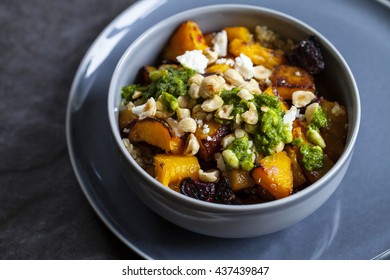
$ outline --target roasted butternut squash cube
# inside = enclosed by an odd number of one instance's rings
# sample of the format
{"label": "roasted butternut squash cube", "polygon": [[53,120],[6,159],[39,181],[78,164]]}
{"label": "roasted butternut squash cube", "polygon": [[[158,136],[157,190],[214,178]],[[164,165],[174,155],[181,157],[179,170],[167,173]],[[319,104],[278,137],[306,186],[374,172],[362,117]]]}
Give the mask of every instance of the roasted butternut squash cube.
{"label": "roasted butternut squash cube", "polygon": [[175,190],[178,190],[178,186],[183,179],[189,177],[195,180],[199,180],[198,173],[200,166],[197,157],[193,156],[176,155],[158,154],[154,156],[155,178],[164,185],[169,187]]}
{"label": "roasted butternut squash cube", "polygon": [[303,69],[295,66],[287,65],[279,65],[275,67],[270,79],[273,85],[276,89],[278,93],[284,100],[288,100],[292,99],[293,92],[300,90],[311,91],[314,93],[316,89],[313,76]]}
{"label": "roasted butternut squash cube", "polygon": [[170,61],[177,61],[176,57],[183,54],[187,51],[194,50],[205,50],[208,46],[201,30],[198,25],[195,21],[187,21],[182,23],[172,36],[169,41],[163,52],[163,58]]}
{"label": "roasted butternut squash cube", "polygon": [[172,154],[178,154],[182,152],[184,144],[181,138],[177,136],[173,129],[165,121],[155,118],[144,118],[146,119],[138,120],[132,122],[128,138],[132,142],[145,142],[151,145],[158,147],[162,149],[167,153]]}
{"label": "roasted butternut squash cube", "polygon": [[195,135],[200,145],[200,148],[198,154],[204,161],[209,162],[214,159],[214,154],[222,148],[220,143],[223,137],[227,135],[230,131],[229,126],[221,124],[212,119],[208,121],[203,120],[204,124],[196,129]]}
{"label": "roasted butternut squash cube", "polygon": [[253,36],[249,30],[248,28],[240,26],[234,26],[230,27],[227,27],[223,29],[226,31],[229,43],[235,39],[240,39],[244,41],[245,42],[250,42],[253,40]]}
{"label": "roasted butternut squash cube", "polygon": [[304,173],[298,161],[299,151],[298,147],[292,146],[287,146],[286,145],[285,150],[291,161],[291,165],[293,174],[293,186],[296,190],[306,182],[306,177],[305,179]]}
{"label": "roasted butternut squash cube", "polygon": [[129,106],[126,106],[126,107],[121,110],[120,109],[119,115],[119,119],[118,117],[119,123],[119,127],[122,132],[124,128],[128,128],[130,126],[131,122],[138,118],[138,116],[133,113],[131,109],[133,107]]}
{"label": "roasted butternut squash cube", "polygon": [[286,59],[284,55],[284,52],[280,50],[276,50],[263,47],[257,42],[247,42],[241,39],[236,38],[229,43],[228,48],[229,53],[235,56],[239,56],[241,53],[249,57],[255,65],[262,65],[266,67],[271,69],[278,65],[284,64],[286,63]]}
{"label": "roasted butternut squash cube", "polygon": [[268,191],[277,199],[283,198],[288,196],[292,193],[293,187],[293,175],[290,158],[287,156],[286,152],[283,151],[269,156],[265,157],[259,161],[257,166],[251,171],[251,176],[255,183],[259,185]]}
{"label": "roasted butternut squash cube", "polygon": [[230,182],[232,190],[235,192],[239,191],[244,189],[253,187],[255,184],[249,173],[249,172],[239,169],[233,169],[228,172],[228,176],[227,176]]}
{"label": "roasted butternut squash cube", "polygon": [[214,73],[217,74],[221,74],[221,75],[226,71],[232,67],[226,64],[214,64],[212,65],[207,67],[205,71],[207,73],[205,74],[210,74]]}

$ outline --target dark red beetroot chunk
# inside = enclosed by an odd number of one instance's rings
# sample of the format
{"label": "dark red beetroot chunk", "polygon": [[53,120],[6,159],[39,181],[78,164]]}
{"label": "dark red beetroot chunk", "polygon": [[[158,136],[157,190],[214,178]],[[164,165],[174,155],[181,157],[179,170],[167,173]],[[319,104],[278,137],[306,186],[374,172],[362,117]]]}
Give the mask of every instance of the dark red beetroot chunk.
{"label": "dark red beetroot chunk", "polygon": [[319,74],[324,68],[324,63],[320,48],[319,42],[316,36],[312,35],[298,43],[287,56],[288,60],[292,65],[300,67],[304,69],[313,75]]}
{"label": "dark red beetroot chunk", "polygon": [[230,183],[226,177],[222,176],[217,183],[207,183],[198,181],[188,178],[183,179],[180,185],[180,189],[181,193],[187,196],[200,200],[209,202],[213,202],[223,204],[242,204],[237,197],[236,197],[231,188]]}

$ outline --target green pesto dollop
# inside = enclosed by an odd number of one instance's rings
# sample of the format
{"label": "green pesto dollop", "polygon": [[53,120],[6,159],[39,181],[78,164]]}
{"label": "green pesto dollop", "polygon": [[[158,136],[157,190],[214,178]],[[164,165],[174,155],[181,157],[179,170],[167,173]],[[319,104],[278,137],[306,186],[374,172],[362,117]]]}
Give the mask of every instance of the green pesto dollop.
{"label": "green pesto dollop", "polygon": [[281,111],[270,108],[267,112],[265,112],[259,117],[258,128],[254,136],[254,143],[256,148],[258,152],[266,156],[274,154],[274,149],[280,142],[287,143],[292,142],[292,135],[284,123]]}
{"label": "green pesto dollop", "polygon": [[319,105],[315,110],[313,117],[309,125],[308,124],[308,129],[312,129],[318,131],[322,128],[327,126],[328,122],[327,118],[325,113]]}
{"label": "green pesto dollop", "polygon": [[227,149],[222,152],[222,155],[226,164],[232,168],[237,168],[239,167],[244,170],[248,172],[253,169],[254,165],[253,153],[250,148],[251,144],[247,136],[234,139]]}
{"label": "green pesto dollop", "polygon": [[[283,121],[283,117],[284,113],[280,106],[280,102],[277,96],[274,96],[266,94],[255,94],[253,100],[250,101],[254,103],[259,116],[258,122],[250,132],[253,136],[254,144],[258,152],[266,156],[274,153],[274,149],[280,142],[289,143],[292,141],[292,135],[290,130],[286,126]],[[249,102],[240,98],[237,94],[241,89],[237,87],[230,90],[224,90],[220,93],[225,105],[226,104],[235,106],[230,115],[235,117],[238,114],[242,114],[249,109]],[[261,108],[268,108],[265,113]],[[235,119],[228,121],[232,123]]]}
{"label": "green pesto dollop", "polygon": [[[237,114],[241,114],[248,110],[248,101],[242,99],[237,95],[238,93],[241,89],[237,87],[234,87],[234,88],[230,90],[224,89],[221,91],[220,95],[223,100],[225,105],[233,105],[233,109],[231,113],[230,112],[230,116],[236,116]],[[232,122],[235,120],[231,120],[227,122]]]}
{"label": "green pesto dollop", "polygon": [[302,156],[302,162],[305,169],[309,171],[317,170],[323,166],[324,156],[323,151],[320,146],[315,146],[308,144],[303,144],[300,148],[300,152]]}
{"label": "green pesto dollop", "polygon": [[174,96],[166,92],[162,92],[160,99],[163,104],[164,108],[170,112],[174,112],[175,110],[179,108],[179,104],[178,99]]}
{"label": "green pesto dollop", "polygon": [[196,72],[194,70],[185,68],[183,69],[167,68],[162,70],[158,70],[151,72],[149,76],[152,81],[149,85],[143,85],[135,84],[129,85],[122,88],[122,97],[128,101],[132,101],[132,96],[135,91],[139,91],[143,92],[142,99],[145,103],[150,97],[153,97],[157,100],[160,95],[164,92],[168,93],[175,97],[181,96],[187,94],[189,88],[188,81]]}

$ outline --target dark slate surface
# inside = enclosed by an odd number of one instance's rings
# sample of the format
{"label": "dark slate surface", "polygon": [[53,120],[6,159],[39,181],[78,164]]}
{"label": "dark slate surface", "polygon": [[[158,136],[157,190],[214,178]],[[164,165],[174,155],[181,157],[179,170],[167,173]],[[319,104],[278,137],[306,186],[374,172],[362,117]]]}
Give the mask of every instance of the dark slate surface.
{"label": "dark slate surface", "polygon": [[55,0],[51,1],[41,0],[28,1],[20,0],[1,0],[0,5],[0,175],[0,259],[133,259],[139,257],[118,240],[99,219],[87,201],[79,186],[72,169],[66,147],[65,126],[66,106],[71,84],[78,66],[87,49],[104,27],[123,10],[135,1],[129,0],[108,1],[104,0],[63,1]]}

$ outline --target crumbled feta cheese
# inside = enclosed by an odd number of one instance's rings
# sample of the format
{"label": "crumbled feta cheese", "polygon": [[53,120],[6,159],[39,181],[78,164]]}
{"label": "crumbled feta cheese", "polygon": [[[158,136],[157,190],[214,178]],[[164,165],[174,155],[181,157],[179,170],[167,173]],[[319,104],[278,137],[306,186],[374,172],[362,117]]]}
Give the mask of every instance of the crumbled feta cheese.
{"label": "crumbled feta cheese", "polygon": [[223,57],[227,55],[227,51],[228,41],[227,34],[225,30],[220,31],[222,32],[215,33],[217,34],[213,37],[212,42],[214,46],[214,51],[217,52],[219,57]]}
{"label": "crumbled feta cheese", "polygon": [[240,56],[235,58],[235,64],[234,68],[247,80],[252,78],[253,77],[254,77],[255,72],[252,61],[251,60],[249,57],[241,53]]}
{"label": "crumbled feta cheese", "polygon": [[197,125],[199,128],[203,126],[203,120],[201,119],[196,119]]}
{"label": "crumbled feta cheese", "polygon": [[176,57],[180,64],[185,67],[191,69],[192,69],[201,74],[205,74],[205,68],[207,67],[208,61],[207,56],[203,55],[201,50],[194,50],[190,51],[186,51],[183,55]]}
{"label": "crumbled feta cheese", "polygon": [[218,58],[220,59],[216,60],[215,64],[225,64],[230,66],[233,67],[235,63],[233,59],[229,58],[228,59],[226,58]]}
{"label": "crumbled feta cheese", "polygon": [[286,111],[284,116],[283,117],[283,123],[287,126],[289,130],[292,130],[292,124],[293,122],[296,118],[298,111],[296,107],[295,106],[291,106],[291,108],[287,111]]}
{"label": "crumbled feta cheese", "polygon": [[207,125],[209,124],[204,124],[202,129],[202,133],[204,134],[208,134],[210,130],[209,126]]}

